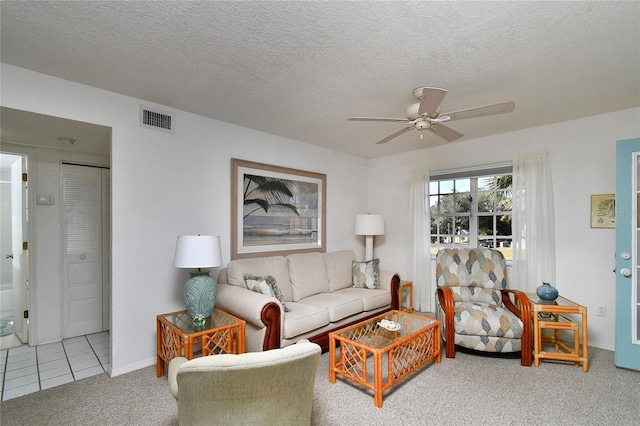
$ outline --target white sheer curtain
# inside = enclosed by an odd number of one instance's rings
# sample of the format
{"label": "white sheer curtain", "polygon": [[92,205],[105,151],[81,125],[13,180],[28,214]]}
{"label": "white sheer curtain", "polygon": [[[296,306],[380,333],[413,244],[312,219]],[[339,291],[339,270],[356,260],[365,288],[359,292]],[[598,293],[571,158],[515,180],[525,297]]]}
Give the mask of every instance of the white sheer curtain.
{"label": "white sheer curtain", "polygon": [[510,281],[511,287],[522,291],[533,292],[544,282],[548,282],[555,286],[555,235],[553,194],[549,156],[547,152],[518,155],[513,158],[513,248],[513,272]]}
{"label": "white sheer curtain", "polygon": [[425,196],[429,181],[429,169],[419,169],[411,172],[410,213],[410,233],[411,253],[409,265],[409,277],[413,282],[414,309],[423,312],[435,312],[435,306],[431,304],[435,292],[431,287],[430,222],[430,213],[425,200]]}

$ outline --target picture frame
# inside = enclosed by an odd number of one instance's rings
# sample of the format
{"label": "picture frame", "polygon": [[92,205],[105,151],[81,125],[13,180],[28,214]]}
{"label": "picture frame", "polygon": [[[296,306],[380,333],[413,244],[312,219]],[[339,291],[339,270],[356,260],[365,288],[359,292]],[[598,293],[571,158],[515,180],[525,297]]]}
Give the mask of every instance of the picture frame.
{"label": "picture frame", "polygon": [[231,260],[236,259],[310,252],[326,252],[326,175],[319,173],[231,158]]}
{"label": "picture frame", "polygon": [[616,217],[615,204],[615,194],[596,194],[591,196],[591,228],[603,228],[608,229],[615,228]]}

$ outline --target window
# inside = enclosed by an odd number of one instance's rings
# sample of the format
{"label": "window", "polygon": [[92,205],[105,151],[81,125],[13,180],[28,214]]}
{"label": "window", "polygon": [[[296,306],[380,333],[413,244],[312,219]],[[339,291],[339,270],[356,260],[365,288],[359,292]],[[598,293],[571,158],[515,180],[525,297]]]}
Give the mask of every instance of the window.
{"label": "window", "polygon": [[512,260],[512,181],[511,166],[481,171],[439,175],[430,177],[428,195],[431,220],[431,250],[434,255],[440,248],[455,247],[487,247],[500,249],[508,260]]}

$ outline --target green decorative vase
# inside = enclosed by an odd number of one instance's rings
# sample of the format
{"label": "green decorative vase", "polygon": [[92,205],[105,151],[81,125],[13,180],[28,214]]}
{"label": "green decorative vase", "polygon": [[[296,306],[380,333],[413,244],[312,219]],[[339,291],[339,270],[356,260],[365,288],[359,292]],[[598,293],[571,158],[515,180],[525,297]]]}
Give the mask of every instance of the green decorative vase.
{"label": "green decorative vase", "polygon": [[196,318],[196,316],[200,315],[205,318],[210,317],[214,307],[216,296],[216,283],[209,275],[209,271],[190,272],[191,277],[186,281],[184,288],[184,299],[187,311],[192,318]]}

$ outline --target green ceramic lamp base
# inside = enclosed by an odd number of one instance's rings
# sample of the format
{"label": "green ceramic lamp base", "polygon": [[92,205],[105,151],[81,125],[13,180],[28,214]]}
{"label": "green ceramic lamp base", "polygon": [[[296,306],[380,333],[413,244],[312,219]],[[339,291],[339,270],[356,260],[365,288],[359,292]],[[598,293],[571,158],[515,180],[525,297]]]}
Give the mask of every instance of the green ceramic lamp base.
{"label": "green ceramic lamp base", "polygon": [[191,272],[191,276],[184,285],[184,297],[186,308],[190,316],[195,319],[196,317],[201,316],[206,319],[210,316],[214,307],[216,296],[216,283],[209,275],[209,270],[205,271]]}

